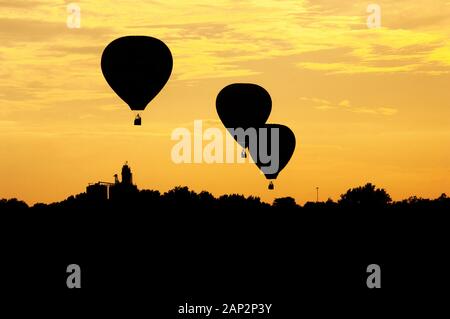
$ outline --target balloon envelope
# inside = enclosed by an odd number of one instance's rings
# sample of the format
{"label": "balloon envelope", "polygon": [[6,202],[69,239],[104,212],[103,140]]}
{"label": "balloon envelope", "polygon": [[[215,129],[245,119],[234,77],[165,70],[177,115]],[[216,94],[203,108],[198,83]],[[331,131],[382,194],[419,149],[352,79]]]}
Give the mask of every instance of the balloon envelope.
{"label": "balloon envelope", "polygon": [[146,36],[125,36],[117,39],[113,41],[104,49],[101,60],[101,66],[103,74],[107,82],[120,98],[126,102],[132,110],[144,110],[148,103],[158,94],[168,81],[173,67],[173,59],[169,48],[161,41],[155,38]]}
{"label": "balloon envelope", "polygon": [[[250,154],[255,163],[262,172],[263,172],[267,179],[276,179],[278,175],[286,166],[290,160],[294,152],[296,144],[295,134],[286,126],[278,124],[266,124],[261,128],[266,130],[259,129],[257,134],[258,138],[257,145],[250,145]],[[276,169],[274,170],[269,169],[269,166],[274,164],[274,161],[278,161],[278,165],[272,167]],[[266,154],[271,158],[272,163],[267,163],[267,159],[263,159]]]}
{"label": "balloon envelope", "polygon": [[[263,126],[269,117],[272,107],[272,101],[268,92],[259,85],[247,83],[236,83],[227,86],[220,91],[216,100],[216,109],[220,119],[224,125],[228,130],[233,129],[241,128],[245,130],[249,128],[258,128]],[[243,148],[248,147],[248,141],[245,143],[240,143]],[[237,140],[236,136],[233,137]]]}

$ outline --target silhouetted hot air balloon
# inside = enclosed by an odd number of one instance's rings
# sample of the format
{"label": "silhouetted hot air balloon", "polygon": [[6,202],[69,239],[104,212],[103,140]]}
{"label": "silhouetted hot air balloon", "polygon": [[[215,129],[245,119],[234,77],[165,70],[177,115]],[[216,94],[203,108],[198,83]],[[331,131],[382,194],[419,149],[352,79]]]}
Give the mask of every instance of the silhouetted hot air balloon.
{"label": "silhouetted hot air balloon", "polygon": [[[249,128],[258,128],[263,126],[269,117],[272,107],[272,101],[268,92],[259,85],[247,83],[236,83],[227,86],[221,90],[216,99],[216,109],[220,119],[224,125],[228,130],[233,129],[241,128],[245,130]],[[242,157],[245,157],[245,150],[248,146],[248,141],[238,141],[236,136],[233,136],[243,148]]]}
{"label": "silhouetted hot air balloon", "polygon": [[[113,41],[104,49],[101,60],[101,66],[103,74],[107,82],[119,97],[128,104],[131,110],[136,111],[141,111],[145,109],[147,105],[161,90],[167,82],[171,74],[173,66],[173,59],[169,48],[161,41],[155,38],[146,36],[124,36]],[[135,120],[135,125],[141,125],[141,120],[138,114]]]}
{"label": "silhouetted hot air balloon", "polygon": [[[278,124],[265,124],[262,128],[267,130],[258,130],[258,140],[257,145],[250,146],[250,153],[255,163],[262,172],[263,172],[267,179],[272,180],[277,178],[279,173],[281,172],[288,163],[294,152],[296,144],[295,134],[286,126]],[[263,157],[267,155],[270,156],[272,161],[276,160],[275,154],[278,148],[278,165],[270,167],[270,165],[275,163],[267,163],[267,158]],[[273,182],[271,181],[269,185],[269,189],[274,189]],[[278,139],[274,134],[278,133]],[[275,141],[271,141],[273,137]]]}

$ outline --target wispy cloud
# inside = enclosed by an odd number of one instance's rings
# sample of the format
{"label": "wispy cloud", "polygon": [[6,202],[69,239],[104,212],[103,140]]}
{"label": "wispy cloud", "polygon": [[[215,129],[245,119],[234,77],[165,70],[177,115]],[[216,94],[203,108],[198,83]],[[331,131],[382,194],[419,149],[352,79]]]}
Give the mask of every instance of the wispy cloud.
{"label": "wispy cloud", "polygon": [[310,103],[315,109],[324,111],[329,110],[333,110],[350,112],[355,113],[377,115],[391,116],[398,113],[398,110],[396,108],[383,106],[356,106],[352,104],[349,100],[342,100],[336,103],[331,102],[327,100],[315,98],[303,97],[302,96],[301,100]]}
{"label": "wispy cloud", "polygon": [[[450,7],[442,0],[442,5],[431,5],[429,0],[419,0],[414,2],[403,0],[382,4],[383,26],[380,30],[368,30],[366,24],[368,1],[278,0],[239,1],[225,0],[214,1],[198,0],[182,2],[176,0],[158,1],[135,0],[131,6],[129,2],[80,2],[82,13],[82,28],[74,31],[66,27],[66,1],[56,5],[46,2],[2,1],[0,7],[0,38],[10,46],[25,42],[33,42],[40,55],[57,58],[66,55],[69,59],[75,55],[95,55],[112,39],[125,34],[147,34],[159,37],[169,44],[177,61],[173,79],[186,80],[257,75],[261,70],[243,67],[243,62],[264,60],[276,57],[298,56],[297,68],[322,72],[343,74],[412,72],[434,74],[450,71],[449,44],[450,29],[444,27],[450,23]],[[26,16],[19,10],[11,13],[6,6],[9,2],[13,6],[30,9]]]}
{"label": "wispy cloud", "polygon": [[44,5],[48,5],[51,3],[46,1],[30,0],[17,0],[13,1],[7,0],[0,0],[0,8],[4,8],[25,9],[31,9]]}

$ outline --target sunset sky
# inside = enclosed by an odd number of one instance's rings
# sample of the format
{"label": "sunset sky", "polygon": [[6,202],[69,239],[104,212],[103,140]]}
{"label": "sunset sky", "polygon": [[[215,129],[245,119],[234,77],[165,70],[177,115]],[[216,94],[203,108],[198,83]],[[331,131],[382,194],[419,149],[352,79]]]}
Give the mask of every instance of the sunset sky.
{"label": "sunset sky", "polygon": [[[292,196],[300,203],[315,200],[316,186],[320,187],[320,199],[337,198],[349,188],[371,182],[386,189],[396,200],[414,195],[434,198],[445,192],[450,195],[450,0],[405,0],[375,1],[382,9],[382,28],[369,29],[366,23],[370,1],[348,0],[212,0],[48,1],[0,0],[0,198],[17,197],[29,203],[58,201],[84,191],[88,182],[111,181],[126,160],[130,163],[138,187],[166,191],[178,185],[185,185],[196,191],[207,190],[216,195],[235,193],[258,196],[270,203],[275,197]],[[223,87],[234,82],[258,83],[271,94],[274,106],[268,122],[288,125],[297,136],[297,148],[291,161],[278,177],[275,191],[268,191],[266,180],[253,164],[173,164],[170,150],[177,143],[169,138],[176,127],[193,128],[193,120],[203,120],[211,127],[223,128],[215,109],[215,97]],[[146,35],[160,38],[171,49],[174,60],[173,73],[167,85],[142,114],[143,127],[132,126],[134,114],[105,82],[100,67],[101,51],[113,40],[123,35]],[[81,29],[67,28],[67,5],[72,1],[81,7]]]}

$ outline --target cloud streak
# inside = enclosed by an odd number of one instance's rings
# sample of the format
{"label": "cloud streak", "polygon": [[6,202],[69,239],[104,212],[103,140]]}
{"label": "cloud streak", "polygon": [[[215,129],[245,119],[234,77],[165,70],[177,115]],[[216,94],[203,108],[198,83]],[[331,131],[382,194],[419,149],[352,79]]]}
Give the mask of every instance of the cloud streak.
{"label": "cloud streak", "polygon": [[354,113],[373,115],[391,116],[395,115],[399,112],[396,108],[383,106],[384,107],[376,106],[378,107],[370,106],[355,106],[348,100],[342,100],[337,103],[333,103],[327,100],[315,98],[302,97],[301,100],[310,103],[315,109],[323,111],[333,110],[338,111],[342,111]]}

